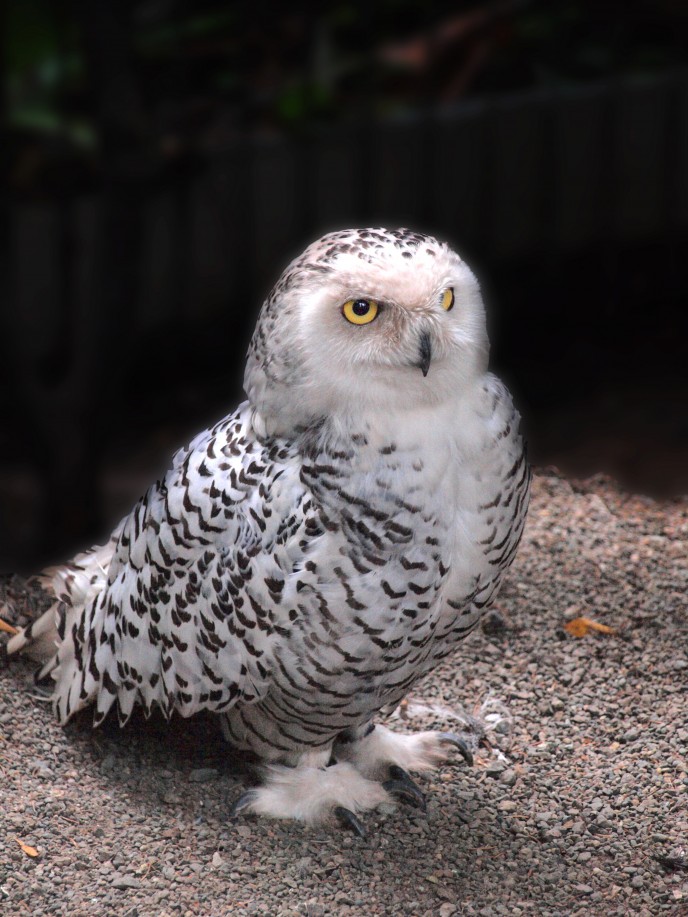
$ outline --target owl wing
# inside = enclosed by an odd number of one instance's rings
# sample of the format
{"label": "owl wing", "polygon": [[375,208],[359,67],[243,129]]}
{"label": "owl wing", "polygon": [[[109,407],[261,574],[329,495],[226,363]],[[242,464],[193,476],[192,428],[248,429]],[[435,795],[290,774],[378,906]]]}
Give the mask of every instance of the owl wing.
{"label": "owl wing", "polygon": [[251,703],[264,695],[270,682],[271,658],[288,612],[280,603],[286,575],[297,554],[304,517],[305,490],[299,479],[297,459],[286,446],[263,447],[253,436],[247,403],[233,414],[195,439],[187,449],[178,453],[167,476],[152,487],[121,525],[103,589],[88,603],[70,608],[61,625],[62,642],[57,657],[55,702],[61,722],[95,699],[97,722],[101,721],[117,698],[120,720],[126,722],[136,702],[148,713],[156,704],[168,718],[175,709],[186,717],[205,708],[221,713],[239,701]]}
{"label": "owl wing", "polygon": [[[486,561],[495,573],[496,586],[512,562],[522,535],[527,513],[531,480],[531,471],[527,458],[526,444],[520,432],[520,416],[514,405],[511,394],[500,379],[488,372],[482,390],[481,407],[484,423],[484,437],[480,465],[480,477],[476,490],[478,497],[477,513],[480,525],[480,533],[477,540]],[[493,590],[488,595],[484,595],[481,602],[476,599],[476,605],[481,608],[489,604]]]}

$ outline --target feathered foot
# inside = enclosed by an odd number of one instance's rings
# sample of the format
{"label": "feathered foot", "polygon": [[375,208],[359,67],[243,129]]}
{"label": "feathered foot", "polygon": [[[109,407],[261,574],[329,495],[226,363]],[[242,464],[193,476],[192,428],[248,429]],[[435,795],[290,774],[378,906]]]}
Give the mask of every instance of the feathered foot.
{"label": "feathered foot", "polygon": [[323,761],[308,760],[295,766],[269,765],[262,770],[263,783],[240,796],[231,807],[229,817],[234,818],[243,813],[254,813],[280,819],[292,819],[315,825],[332,816],[363,838],[365,831],[357,815],[385,804],[391,807],[398,801],[426,811],[425,796],[406,770],[425,771],[435,768],[448,759],[453,749],[457,750],[468,764],[474,763],[468,742],[463,737],[452,733],[425,732],[414,735],[395,734],[385,727],[379,726],[349,732],[339,739],[332,750],[333,760],[328,767]]}
{"label": "feathered foot", "polygon": [[343,762],[327,767],[270,765],[263,770],[263,785],[248,790],[234,803],[230,811],[230,819],[242,813],[254,813],[280,819],[293,819],[310,824],[318,824],[333,815],[363,836],[364,830],[356,815],[371,810],[384,803],[394,805],[394,796],[399,795],[397,786],[390,785],[386,787],[380,783],[363,777],[350,763]]}
{"label": "feathered foot", "polygon": [[374,728],[345,734],[334,744],[333,755],[337,761],[346,761],[353,765],[359,773],[369,779],[382,780],[392,766],[411,771],[423,772],[435,769],[449,759],[453,750],[458,751],[468,765],[473,765],[473,755],[469,740],[458,734],[431,731],[408,735],[395,733],[382,725]]}

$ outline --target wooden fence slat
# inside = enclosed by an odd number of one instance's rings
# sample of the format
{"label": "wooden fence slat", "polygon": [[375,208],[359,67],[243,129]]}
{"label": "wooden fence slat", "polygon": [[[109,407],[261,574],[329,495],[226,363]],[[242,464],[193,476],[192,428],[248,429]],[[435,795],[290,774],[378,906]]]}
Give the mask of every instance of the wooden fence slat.
{"label": "wooden fence slat", "polygon": [[376,175],[371,212],[371,220],[374,225],[405,226],[413,225],[424,208],[423,195],[427,186],[427,180],[422,171],[424,165],[423,150],[422,122],[415,118],[387,122],[383,128],[376,129],[373,137]]}
{"label": "wooden fence slat", "polygon": [[434,153],[433,207],[436,224],[433,231],[452,240],[462,252],[471,247],[477,247],[486,232],[487,224],[485,209],[489,195],[489,174],[490,165],[484,149],[484,135],[486,127],[485,105],[464,105],[461,109],[440,114],[436,121]]}
{"label": "wooden fence slat", "polygon": [[372,139],[362,131],[354,132],[338,128],[325,131],[320,131],[314,140],[313,159],[314,163],[313,190],[315,205],[314,236],[335,229],[358,225],[361,219],[360,183],[358,176],[366,151],[362,148],[364,144],[372,143]]}
{"label": "wooden fence slat", "polygon": [[604,229],[604,223],[600,219],[600,211],[603,206],[604,195],[599,194],[605,173],[599,152],[605,137],[605,121],[608,111],[606,93],[595,88],[585,92],[570,93],[566,105],[558,108],[555,115],[555,128],[557,135],[557,159],[554,186],[556,195],[554,244],[565,253],[596,243]]}
{"label": "wooden fence slat", "polygon": [[147,328],[161,323],[170,317],[170,311],[177,299],[175,287],[175,277],[178,270],[175,266],[175,244],[174,237],[177,230],[173,190],[169,189],[148,196],[144,206],[143,246],[141,255],[142,267],[139,320],[142,327]]}
{"label": "wooden fence slat", "polygon": [[57,207],[47,204],[24,204],[14,206],[10,212],[11,265],[13,301],[11,315],[13,332],[26,350],[26,359],[35,360],[41,352],[47,350],[56,335],[59,321],[59,313],[57,299],[59,287],[59,259],[58,255],[59,211]]}
{"label": "wooden fence slat", "polygon": [[664,170],[666,166],[665,140],[670,99],[667,82],[639,81],[625,86],[619,97],[616,142],[616,163],[615,180],[618,186],[616,197],[616,231],[620,240],[638,239],[660,233],[664,228]]}
{"label": "wooden fence slat", "polygon": [[288,144],[279,138],[274,140],[257,142],[253,147],[255,239],[260,241],[254,251],[254,265],[257,295],[265,294],[276,277],[276,271],[283,266],[286,257],[297,254],[300,225],[300,206],[298,172],[298,161],[299,147],[294,144]]}
{"label": "wooden fence slat", "polygon": [[511,258],[523,255],[541,246],[542,234],[539,222],[542,212],[532,203],[541,201],[542,184],[549,172],[549,165],[546,161],[545,124],[546,113],[540,98],[533,102],[527,101],[505,102],[496,107],[487,141],[491,145],[493,193],[491,215],[490,250],[497,257]]}
{"label": "wooden fence slat", "polygon": [[676,82],[673,88],[675,102],[674,115],[675,120],[670,133],[670,142],[675,145],[670,151],[675,169],[675,174],[673,181],[674,207],[669,213],[669,220],[672,227],[688,226],[688,78]]}

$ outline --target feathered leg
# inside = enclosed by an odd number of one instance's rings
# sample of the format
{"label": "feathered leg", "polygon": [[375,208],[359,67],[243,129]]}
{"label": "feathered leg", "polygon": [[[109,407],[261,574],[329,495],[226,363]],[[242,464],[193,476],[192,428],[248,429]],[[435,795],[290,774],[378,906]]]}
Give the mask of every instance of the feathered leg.
{"label": "feathered leg", "polygon": [[247,791],[232,806],[230,817],[251,812],[274,818],[299,820],[310,824],[321,822],[333,814],[362,835],[363,829],[355,816],[385,803],[393,805],[393,795],[380,783],[362,776],[355,767],[345,761],[327,766],[332,752],[328,751],[305,755],[297,766],[271,765],[262,768],[262,784]]}

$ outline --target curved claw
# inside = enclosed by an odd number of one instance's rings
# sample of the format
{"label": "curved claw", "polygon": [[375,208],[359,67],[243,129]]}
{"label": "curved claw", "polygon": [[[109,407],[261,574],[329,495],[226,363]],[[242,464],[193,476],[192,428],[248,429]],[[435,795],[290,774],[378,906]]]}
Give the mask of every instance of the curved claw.
{"label": "curved claw", "polygon": [[343,826],[351,828],[359,837],[363,838],[367,835],[362,824],[352,811],[342,806],[334,807],[334,814],[339,820]]}
{"label": "curved claw", "polygon": [[254,802],[257,797],[257,793],[256,790],[248,790],[241,795],[232,805],[229,811],[229,819],[233,820],[245,809]]}
{"label": "curved claw", "polygon": [[450,744],[457,748],[461,755],[469,766],[473,766],[474,762],[473,755],[466,741],[460,735],[453,733],[438,733],[438,739],[446,744]]}
{"label": "curved claw", "polygon": [[422,810],[424,813],[427,809],[427,806],[424,794],[406,771],[396,765],[391,765],[389,769],[390,779],[382,784],[383,788],[389,793],[402,801]]}

